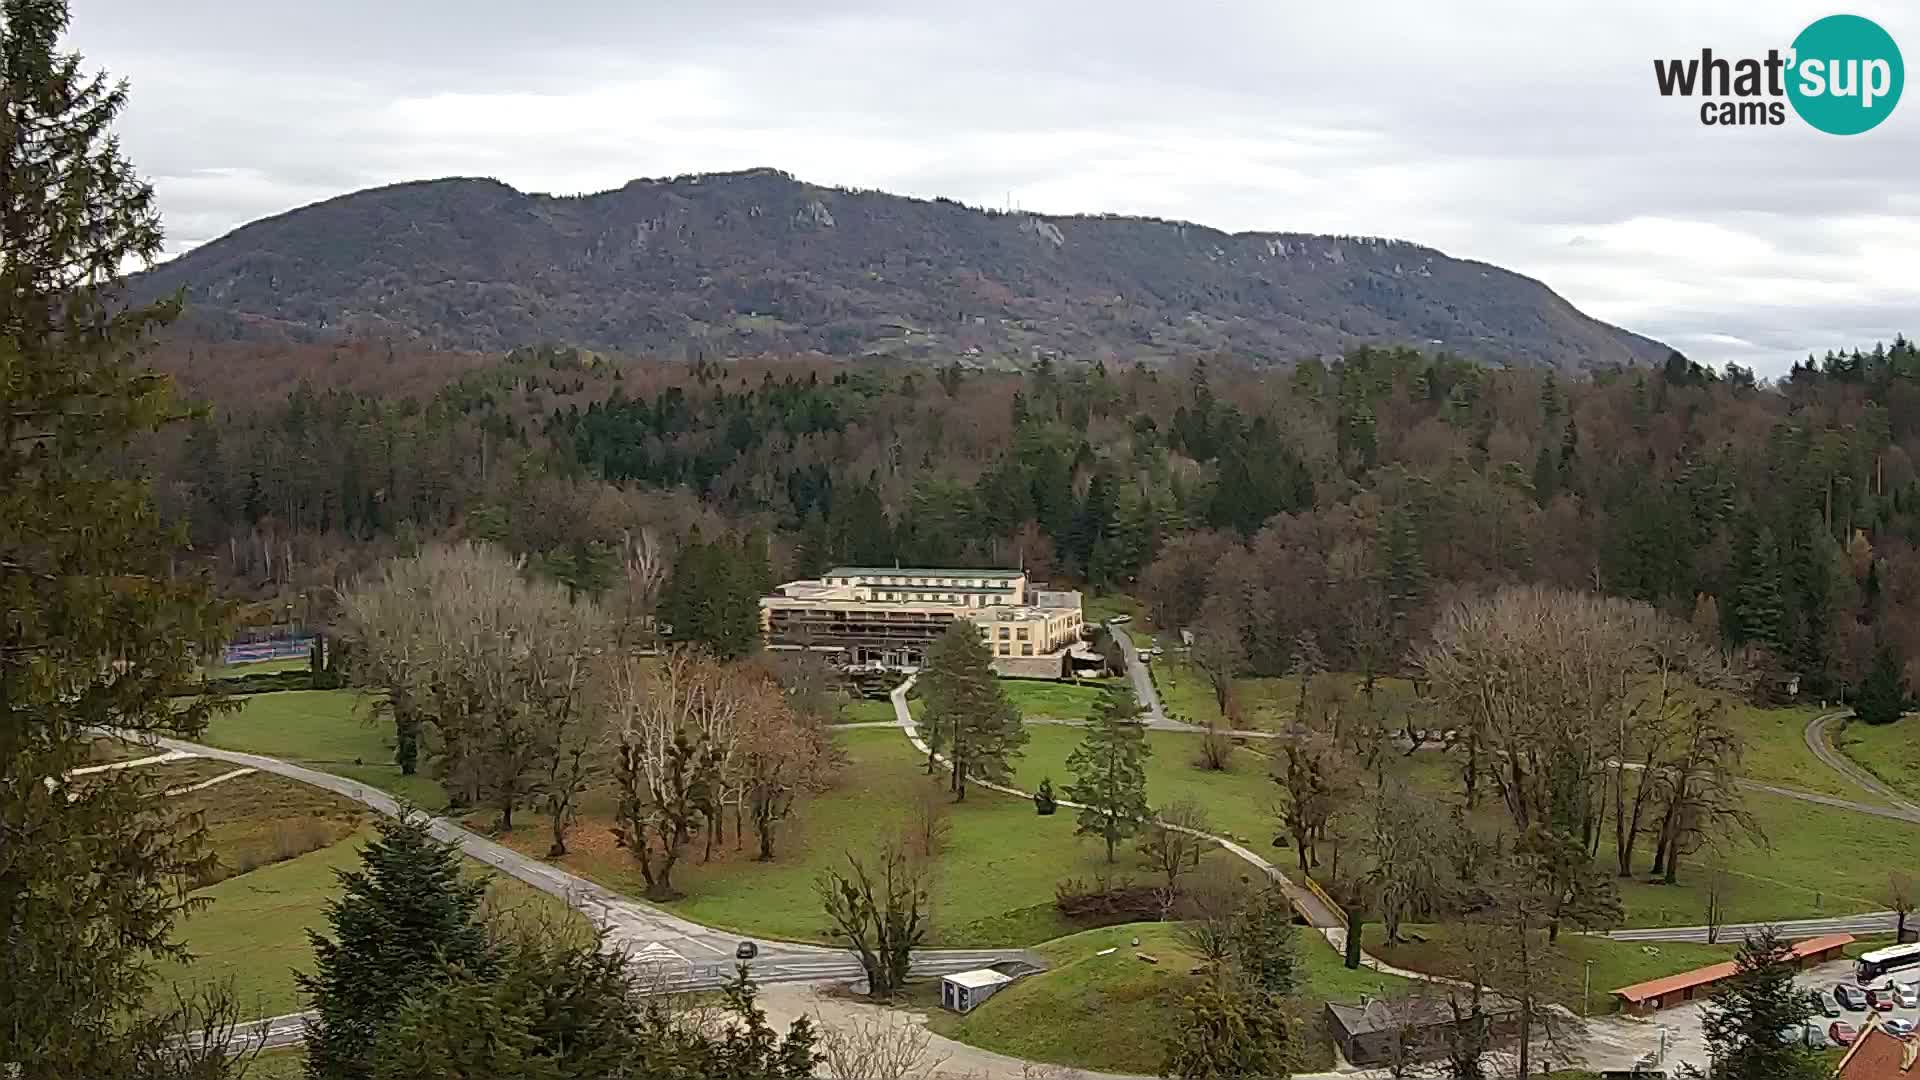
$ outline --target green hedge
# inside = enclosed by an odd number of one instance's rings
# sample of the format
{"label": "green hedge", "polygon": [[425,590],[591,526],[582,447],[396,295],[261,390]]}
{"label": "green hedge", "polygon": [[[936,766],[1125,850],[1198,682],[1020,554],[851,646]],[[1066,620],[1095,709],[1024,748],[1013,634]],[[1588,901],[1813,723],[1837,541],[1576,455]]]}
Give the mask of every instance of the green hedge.
{"label": "green hedge", "polygon": [[346,684],[339,672],[330,670],[317,673],[309,670],[290,670],[288,671],[253,673],[209,680],[211,685],[230,696],[296,690],[338,689]]}

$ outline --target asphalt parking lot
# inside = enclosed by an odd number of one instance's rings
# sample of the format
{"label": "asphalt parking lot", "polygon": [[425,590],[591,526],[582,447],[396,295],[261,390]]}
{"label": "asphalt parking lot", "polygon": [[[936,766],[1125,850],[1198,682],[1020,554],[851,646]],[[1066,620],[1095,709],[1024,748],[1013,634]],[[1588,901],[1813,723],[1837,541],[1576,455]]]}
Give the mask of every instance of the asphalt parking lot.
{"label": "asphalt parking lot", "polygon": [[[1692,1064],[1704,1070],[1710,1064],[1701,1026],[1701,1002],[1690,1002],[1641,1019],[1620,1015],[1596,1016],[1589,1025],[1585,1065],[1592,1069],[1625,1069],[1650,1056],[1670,1076],[1683,1064]],[[1837,984],[1856,986],[1852,959],[1827,962],[1800,973],[1795,984],[1806,990],[1818,989],[1829,996]],[[1878,979],[1873,985],[1920,981],[1920,969],[1911,969]],[[1885,1018],[1900,1018],[1920,1026],[1920,1009],[1899,1007],[1879,1015]],[[1839,1019],[1858,1029],[1865,1024],[1870,1013],[1843,1010]],[[1816,1021],[1823,1033],[1835,1018],[1817,1017]]]}

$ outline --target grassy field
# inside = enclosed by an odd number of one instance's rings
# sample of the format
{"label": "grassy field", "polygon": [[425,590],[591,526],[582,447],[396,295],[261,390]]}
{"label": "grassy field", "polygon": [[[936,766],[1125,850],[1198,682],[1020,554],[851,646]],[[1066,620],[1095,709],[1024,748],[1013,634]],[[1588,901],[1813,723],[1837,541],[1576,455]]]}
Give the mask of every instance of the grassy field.
{"label": "grassy field", "polygon": [[311,660],[307,657],[296,657],[231,664],[208,665],[201,669],[203,674],[210,678],[228,678],[254,674],[266,674],[290,671],[303,671],[311,669]]}
{"label": "grassy field", "polygon": [[1734,707],[1730,721],[1744,737],[1747,745],[1740,772],[1751,780],[1797,790],[1842,796],[1875,804],[1881,800],[1861,790],[1815,757],[1805,744],[1804,731],[1807,724],[1825,710],[1813,706],[1781,709],[1763,709],[1743,705]]}
{"label": "grassy field", "polygon": [[[1766,844],[1742,843],[1731,851],[1725,897],[1728,921],[1806,918],[1884,909],[1887,870],[1911,862],[1908,853],[1920,847],[1920,827],[1760,792],[1749,792],[1745,803],[1768,840]],[[1276,830],[1272,807],[1279,788],[1269,779],[1268,748],[1256,741],[1233,750],[1226,773],[1195,768],[1199,736],[1149,731],[1148,798],[1157,807],[1184,797],[1202,804],[1214,826],[1262,851],[1285,870],[1291,866],[1291,850],[1268,851]],[[1706,911],[1705,868],[1697,858],[1682,863],[1679,884],[1670,887],[1638,878],[1619,882],[1629,926],[1704,924]],[[1076,728],[1033,726],[1024,759],[1016,765],[1017,785],[1030,790],[1048,776],[1061,791],[1070,780],[1064,761],[1084,735]],[[1450,754],[1422,753],[1392,760],[1391,768],[1411,788],[1431,795],[1437,808],[1450,806],[1461,798],[1456,761]],[[1643,839],[1636,868],[1643,876],[1651,862],[1651,839]],[[1482,804],[1490,826],[1503,820],[1497,804]],[[1610,842],[1603,841],[1600,851],[1602,866],[1614,863]]]}
{"label": "grassy field", "polygon": [[1851,759],[1885,783],[1908,797],[1920,798],[1920,718],[1909,717],[1891,724],[1873,725],[1850,721],[1833,733],[1834,744]]}
{"label": "grassy field", "polygon": [[1098,593],[1086,596],[1083,600],[1083,617],[1087,623],[1104,622],[1118,615],[1127,615],[1131,621],[1124,626],[1129,633],[1151,633],[1153,628],[1144,605],[1132,596],[1119,593]]}
{"label": "grassy field", "polygon": [[[1257,747],[1236,748],[1229,757],[1230,769],[1215,773],[1195,766],[1200,737],[1183,733],[1150,731],[1145,736],[1152,752],[1147,761],[1147,794],[1150,805],[1161,807],[1183,797],[1202,804],[1215,828],[1262,847],[1272,840],[1275,819],[1268,809],[1279,789],[1269,778],[1270,762]],[[1016,785],[1025,790],[1035,790],[1043,778],[1051,777],[1057,793],[1073,780],[1066,768],[1066,759],[1086,734],[1079,728],[1038,725],[1028,728],[1030,739],[1016,768]]]}
{"label": "grassy field", "polygon": [[[882,844],[907,832],[923,791],[944,807],[949,833],[933,868],[931,945],[1030,945],[1074,930],[1053,907],[1055,885],[1068,876],[1089,880],[1107,869],[1097,843],[1074,836],[1071,816],[1038,817],[1031,802],[973,787],[962,804],[950,804],[944,777],[928,778],[921,771],[924,760],[898,732],[874,729],[842,732],[836,738],[850,758],[832,790],[806,800],[782,829],[772,863],[755,862],[751,841],[744,852],[733,850],[731,831],[707,864],[699,836],[674,871],[674,884],[686,896],[665,905],[692,919],[746,933],[798,940],[826,940],[827,929],[813,885],[823,868],[845,868],[848,852],[869,860]],[[590,797],[560,865],[616,889],[640,896],[644,886],[630,857],[610,839],[610,794],[601,790]],[[505,842],[531,854],[545,855],[543,819],[530,813]],[[1130,850],[1122,853],[1115,872],[1145,878],[1148,872]]]}
{"label": "grassy field", "polygon": [[246,1080],[305,1080],[306,1055],[303,1047],[295,1045],[263,1050],[249,1063],[245,1073]]}
{"label": "grassy field", "polygon": [[[855,699],[845,702],[840,709],[839,722],[846,723],[871,722],[893,722],[896,718],[890,700]],[[910,702],[910,708],[917,704]]]}
{"label": "grassy field", "polygon": [[[1591,961],[1591,1012],[1596,1015],[1614,1010],[1610,990],[1732,959],[1736,946],[1664,942],[1658,943],[1619,942],[1612,939],[1565,933],[1551,946],[1541,931],[1533,954],[1539,958],[1549,998],[1577,1012],[1582,1009],[1587,965]],[[1471,970],[1463,957],[1463,936],[1456,926],[1403,926],[1403,934],[1423,939],[1388,946],[1383,927],[1372,923],[1363,929],[1363,943],[1368,952],[1394,965],[1410,970],[1462,978]]]}
{"label": "grassy field", "polygon": [[289,691],[249,696],[239,711],[214,718],[200,741],[220,748],[252,752],[323,768],[411,800],[424,809],[441,809],[447,800],[438,783],[425,775],[403,776],[393,761],[391,726],[370,721],[366,696],[351,690]]}
{"label": "grassy field", "polygon": [[[353,800],[286,778],[256,771],[199,791],[171,798],[168,808],[201,815],[208,832],[208,848],[220,858],[222,879],[332,845],[355,833],[373,813]],[[222,772],[232,769],[225,763],[195,761],[194,766]]]}
{"label": "grassy field", "polygon": [[[196,956],[192,964],[158,964],[156,986],[206,984],[230,979],[243,1015],[272,1017],[300,1009],[292,970],[311,967],[311,951],[305,931],[324,928],[326,902],[337,893],[335,870],[358,866],[358,846],[371,833],[363,832],[319,850],[222,881],[194,893],[212,903],[181,921],[176,934]],[[563,920],[583,928],[586,920],[568,911],[558,900],[509,878],[493,875],[476,863],[468,863],[472,874],[490,876],[489,913],[504,916],[525,911]]]}
{"label": "grassy field", "polygon": [[1124,685],[1124,680],[1111,679],[1087,680],[1079,684],[1017,679],[1001,680],[1001,687],[1008,698],[1026,719],[1082,720],[1092,716],[1106,687]]}
{"label": "grassy field", "polygon": [[[1078,933],[1038,946],[1051,965],[1046,973],[1020,981],[965,1016],[929,1007],[929,1028],[959,1041],[1015,1056],[1078,1068],[1148,1074],[1157,1072],[1183,998],[1197,986],[1196,960],[1181,943],[1177,926],[1166,924],[1132,924]],[[1297,938],[1298,1009],[1317,1026],[1323,1003],[1328,1000],[1349,1001],[1406,985],[1406,980],[1369,971],[1348,971],[1319,937],[1303,932]],[[937,1005],[937,984],[930,984],[914,1004]],[[1331,1062],[1330,1048],[1322,1043],[1310,1068]],[[1137,952],[1153,956],[1158,964],[1137,959]]]}

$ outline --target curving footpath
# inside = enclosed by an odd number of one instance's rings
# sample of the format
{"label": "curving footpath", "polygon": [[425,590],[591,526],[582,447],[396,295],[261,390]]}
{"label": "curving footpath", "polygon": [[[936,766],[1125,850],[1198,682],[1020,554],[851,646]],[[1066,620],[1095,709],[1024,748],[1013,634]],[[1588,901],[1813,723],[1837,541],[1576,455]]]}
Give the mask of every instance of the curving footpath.
{"label": "curving footpath", "polygon": [[1816,717],[1808,724],[1804,732],[1804,740],[1809,750],[1822,762],[1865,791],[1880,798],[1904,813],[1908,820],[1920,821],[1920,805],[1913,802],[1838,751],[1829,740],[1827,730],[1832,721],[1850,718],[1851,710],[1826,713]]}
{"label": "curving footpath", "polygon": [[[610,946],[624,951],[659,989],[676,991],[717,987],[732,978],[736,967],[735,950],[744,935],[709,927],[617,893],[567,871],[510,849],[443,817],[430,818],[430,833],[436,838],[456,845],[467,855],[563,901],[601,927]],[[270,757],[212,747],[164,737],[152,737],[151,742],[168,750],[196,755],[286,777],[345,796],[391,817],[402,813],[402,804],[385,792],[358,781]],[[769,983],[859,978],[865,973],[855,953],[841,948],[760,939],[758,956],[747,964],[756,982]],[[1018,949],[985,950],[931,949],[914,952],[914,967],[926,973],[951,973],[1014,958],[1045,967],[1039,957]]]}
{"label": "curving footpath", "polygon": [[[610,943],[651,972],[659,989],[678,991],[718,986],[733,975],[733,949],[741,936],[709,927],[622,895],[499,844],[445,818],[432,817],[430,831],[437,838],[457,845],[464,853],[565,902],[600,926]],[[1826,726],[1847,713],[1833,712],[1813,718],[1803,735],[1815,757],[1891,808],[1745,781],[1747,787],[1863,813],[1920,823],[1920,808],[1836,752],[1827,739]],[[153,736],[147,741],[166,750],[165,761],[192,754],[282,776],[346,796],[391,817],[403,810],[394,797],[360,782],[278,759]],[[767,941],[749,968],[761,984],[799,984],[858,978],[864,973],[853,952],[824,946]],[[1250,849],[1221,836],[1195,831],[1258,869],[1281,887],[1316,931],[1337,951],[1345,949],[1344,921],[1316,895]],[[929,1034],[932,1055],[970,1071],[1011,1078],[1029,1075],[1031,1063]],[[1896,921],[1893,912],[1770,923],[1790,936],[1891,931]],[[1040,960],[1024,950],[961,950],[916,950],[915,967],[928,974],[956,971],[1009,959]],[[1150,727],[1162,730],[1204,730],[1166,717],[1145,667],[1123,631],[1115,629]],[[265,1045],[284,1045],[302,1038],[306,1013],[256,1020],[241,1026],[241,1033],[261,1037]],[[905,701],[912,677],[891,691],[896,721],[838,725],[842,727],[899,727],[920,753],[930,752]],[[819,1015],[828,1001],[797,985],[768,992],[769,1012]],[[1708,927],[1622,929],[1606,935],[1622,941],[1705,941]],[[1588,1022],[1603,1046],[1611,1034],[1638,1043],[1632,1022],[1596,1018]],[[1362,952],[1364,967],[1418,981],[1449,984],[1452,980],[1393,966]],[[1062,1074],[1094,1080],[1146,1080],[1067,1068]],[[1032,793],[973,778],[977,786],[1029,799]],[[1377,1075],[1368,1071],[1301,1074],[1303,1080]],[[1722,936],[1742,934],[1763,924],[1724,924],[1717,931]],[[840,1001],[840,1009],[879,1010],[884,1007]],[[154,763],[153,758],[108,767]]]}

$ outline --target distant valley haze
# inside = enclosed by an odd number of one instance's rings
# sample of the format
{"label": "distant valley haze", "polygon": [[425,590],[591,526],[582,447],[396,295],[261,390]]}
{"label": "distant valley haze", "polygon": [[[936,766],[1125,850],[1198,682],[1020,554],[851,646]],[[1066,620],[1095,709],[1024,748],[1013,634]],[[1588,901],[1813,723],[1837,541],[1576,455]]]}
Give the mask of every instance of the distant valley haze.
{"label": "distant valley haze", "polygon": [[[957,5],[840,0],[801,6],[751,0],[685,6],[584,2],[529,7],[502,2],[302,5],[209,0],[185,8],[100,0],[76,9],[73,45],[136,90],[121,129],[128,153],[155,183],[176,255],[256,219],[368,187],[445,176],[492,176],[522,192],[579,193],[618,189],[634,178],[776,166],[807,182],[1056,215],[1118,213],[1190,221],[1221,230],[1393,237],[1538,279],[1581,311],[1719,366],[1732,361],[1778,376],[1798,357],[1909,332],[1920,286],[1907,270],[1920,254],[1920,106],[1908,103],[1875,132],[1840,139],[1800,126],[1712,129],[1655,87],[1652,60],[1701,52],[1762,56],[1825,11],[1794,4],[1310,5],[1231,3],[1190,10],[1137,2]],[[1898,5],[1856,6],[1902,42],[1920,41],[1920,18]]]}

